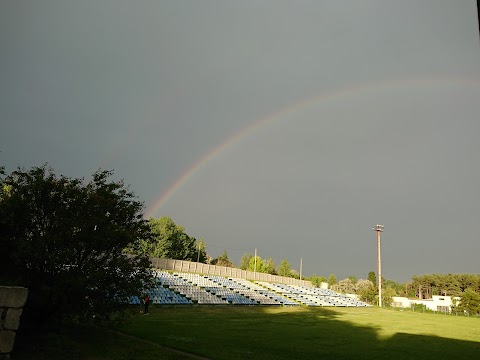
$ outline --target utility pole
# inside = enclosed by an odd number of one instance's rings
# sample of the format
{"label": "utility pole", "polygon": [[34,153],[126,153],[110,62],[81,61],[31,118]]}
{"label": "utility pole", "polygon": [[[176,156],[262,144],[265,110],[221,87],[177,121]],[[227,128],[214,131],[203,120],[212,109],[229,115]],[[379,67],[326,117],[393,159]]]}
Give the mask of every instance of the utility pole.
{"label": "utility pole", "polygon": [[198,249],[197,260],[197,264],[199,262],[200,254],[200,245],[201,245],[199,241],[198,244]]}
{"label": "utility pole", "polygon": [[257,248],[255,248],[254,263],[254,280],[256,280],[256,271],[257,255]]}
{"label": "utility pole", "polygon": [[302,257],[300,260],[300,272],[299,277],[301,281],[302,279]]}
{"label": "utility pole", "polygon": [[377,224],[373,229],[377,234],[377,272],[378,280],[379,302],[379,307],[382,307],[382,289],[381,268],[381,235],[380,235],[384,230],[384,226],[382,225]]}

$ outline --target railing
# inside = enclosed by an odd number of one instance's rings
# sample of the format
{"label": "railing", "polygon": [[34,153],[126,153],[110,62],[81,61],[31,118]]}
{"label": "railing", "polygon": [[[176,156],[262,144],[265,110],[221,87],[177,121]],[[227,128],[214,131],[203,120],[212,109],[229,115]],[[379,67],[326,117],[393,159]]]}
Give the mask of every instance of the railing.
{"label": "railing", "polygon": [[180,272],[195,273],[207,275],[214,275],[226,277],[238,278],[257,281],[262,281],[274,283],[280,283],[290,285],[307,286],[311,287],[312,285],[310,281],[302,280],[263,273],[249,271],[236,268],[226,267],[206,264],[181,260],[160,258],[150,258],[154,268],[161,270],[167,270]]}

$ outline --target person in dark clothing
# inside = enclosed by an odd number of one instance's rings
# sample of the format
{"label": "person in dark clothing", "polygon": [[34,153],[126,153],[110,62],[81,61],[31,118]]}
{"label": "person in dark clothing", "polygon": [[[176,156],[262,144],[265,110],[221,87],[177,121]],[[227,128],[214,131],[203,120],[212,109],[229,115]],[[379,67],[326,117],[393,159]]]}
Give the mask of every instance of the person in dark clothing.
{"label": "person in dark clothing", "polygon": [[147,293],[144,299],[144,315],[148,315],[149,313],[148,307],[150,302],[150,298],[149,297]]}

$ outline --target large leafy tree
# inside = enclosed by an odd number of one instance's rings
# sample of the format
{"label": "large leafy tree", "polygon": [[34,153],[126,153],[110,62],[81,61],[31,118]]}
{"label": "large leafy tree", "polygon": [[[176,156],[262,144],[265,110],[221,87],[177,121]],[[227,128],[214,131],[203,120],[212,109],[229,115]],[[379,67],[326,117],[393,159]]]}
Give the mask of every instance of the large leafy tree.
{"label": "large leafy tree", "polygon": [[254,255],[250,253],[247,253],[243,255],[240,261],[239,268],[243,270],[247,270],[249,266],[250,260]]}
{"label": "large leafy tree", "polygon": [[376,286],[374,284],[371,280],[367,279],[361,279],[357,281],[356,286],[356,292],[362,301],[369,302],[367,303],[373,304],[375,300],[378,295]]}
{"label": "large leafy tree", "polygon": [[479,294],[471,289],[466,289],[460,296],[460,300],[457,306],[458,310],[467,312],[470,315],[476,315],[480,314],[480,294]]}
{"label": "large leafy tree", "polygon": [[274,261],[271,257],[265,260],[265,267],[266,273],[273,275],[277,275],[277,273],[276,266]]}
{"label": "large leafy tree", "polygon": [[355,284],[350,278],[346,278],[344,279],[339,281],[336,287],[336,290],[343,293],[355,293]]}
{"label": "large leafy tree", "polygon": [[206,258],[205,245],[203,241],[199,242],[193,237],[186,234],[184,228],[176,224],[170,217],[162,217],[158,219],[151,217],[149,222],[153,237],[144,240],[139,242],[136,247],[128,249],[135,253],[140,253],[154,257],[167,258],[191,261],[195,261],[206,262]]}
{"label": "large leafy tree", "polygon": [[107,315],[122,308],[126,303],[127,297],[140,292],[151,284],[151,272],[148,258],[141,256],[127,256],[123,251],[128,245],[150,237],[150,228],[143,218],[143,205],[122,181],[111,181],[111,171],[96,171],[88,183],[82,179],[58,176],[46,165],[29,169],[19,169],[5,177],[0,194],[0,245],[2,257],[0,264],[0,279],[8,283],[29,287],[29,294],[26,310],[29,319],[41,321],[68,316],[78,316],[91,319],[95,315]]}
{"label": "large leafy tree", "polygon": [[289,259],[285,259],[280,263],[278,271],[278,275],[286,277],[290,277],[291,275],[291,266],[288,260]]}
{"label": "large leafy tree", "polygon": [[265,261],[259,256],[254,256],[250,258],[249,263],[247,270],[250,271],[255,271],[259,273],[267,273],[267,270]]}
{"label": "large leafy tree", "polygon": [[386,287],[382,292],[382,304],[384,304],[386,306],[391,306],[393,299],[394,296],[397,296],[397,294],[394,288],[390,287]]}

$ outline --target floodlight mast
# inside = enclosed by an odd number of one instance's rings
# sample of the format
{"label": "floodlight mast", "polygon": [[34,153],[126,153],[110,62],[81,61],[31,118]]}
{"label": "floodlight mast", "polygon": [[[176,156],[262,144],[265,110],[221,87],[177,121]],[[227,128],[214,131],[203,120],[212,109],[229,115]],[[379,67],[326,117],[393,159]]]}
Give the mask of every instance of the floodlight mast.
{"label": "floodlight mast", "polygon": [[384,230],[384,226],[382,225],[377,224],[373,229],[377,234],[377,273],[378,278],[377,282],[378,284],[379,298],[379,307],[382,307],[382,292],[381,271],[381,235],[380,235]]}

